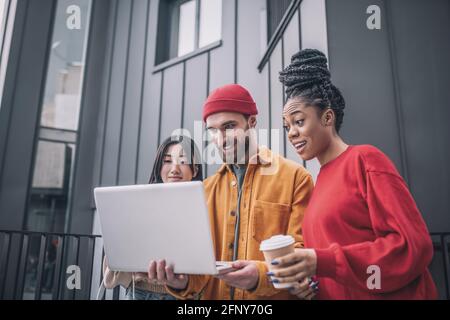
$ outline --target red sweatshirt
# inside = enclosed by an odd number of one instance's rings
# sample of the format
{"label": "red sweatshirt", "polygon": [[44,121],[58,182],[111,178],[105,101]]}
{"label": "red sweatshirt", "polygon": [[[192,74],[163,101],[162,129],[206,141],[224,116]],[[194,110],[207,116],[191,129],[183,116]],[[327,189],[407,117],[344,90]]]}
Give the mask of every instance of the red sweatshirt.
{"label": "red sweatshirt", "polygon": [[[404,181],[391,161],[377,148],[368,145],[350,146],[337,158],[322,166],[304,218],[303,231],[305,246],[316,250],[317,258],[317,276],[320,280],[318,299],[437,299],[437,291],[427,267],[431,261],[433,253],[432,243],[427,228],[415,203]],[[378,273],[380,276],[378,285],[375,279]]]}

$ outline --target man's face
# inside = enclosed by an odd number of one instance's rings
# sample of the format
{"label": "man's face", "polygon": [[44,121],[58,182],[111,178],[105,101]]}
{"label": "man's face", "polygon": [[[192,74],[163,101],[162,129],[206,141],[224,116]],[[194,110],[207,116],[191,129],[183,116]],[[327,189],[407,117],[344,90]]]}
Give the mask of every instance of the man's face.
{"label": "man's face", "polygon": [[222,159],[225,163],[244,164],[245,162],[245,157],[248,152],[249,140],[249,128],[255,126],[251,123],[256,123],[255,116],[251,116],[247,119],[243,114],[232,112],[221,112],[210,115],[206,120],[206,129],[212,140],[220,152]]}

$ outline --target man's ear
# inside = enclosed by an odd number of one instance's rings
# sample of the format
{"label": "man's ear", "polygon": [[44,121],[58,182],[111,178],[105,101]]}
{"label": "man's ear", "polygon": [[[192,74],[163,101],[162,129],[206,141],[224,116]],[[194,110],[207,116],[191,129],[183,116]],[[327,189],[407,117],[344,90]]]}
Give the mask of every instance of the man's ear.
{"label": "man's ear", "polygon": [[248,118],[248,123],[250,128],[255,128],[257,123],[256,116],[253,115]]}

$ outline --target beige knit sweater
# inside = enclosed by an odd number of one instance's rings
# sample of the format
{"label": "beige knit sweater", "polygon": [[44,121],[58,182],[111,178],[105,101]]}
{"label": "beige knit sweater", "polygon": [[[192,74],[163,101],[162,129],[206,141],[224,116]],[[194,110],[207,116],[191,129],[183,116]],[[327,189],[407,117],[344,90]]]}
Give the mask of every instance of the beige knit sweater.
{"label": "beige knit sweater", "polygon": [[[129,272],[125,272],[113,271],[109,269],[105,256],[103,263],[103,269],[104,285],[106,289],[112,289],[119,285],[127,289],[131,284],[133,279],[133,273]],[[168,293],[164,285],[160,285],[156,280],[150,280],[145,273],[134,273],[135,287],[141,289],[157,293]]]}

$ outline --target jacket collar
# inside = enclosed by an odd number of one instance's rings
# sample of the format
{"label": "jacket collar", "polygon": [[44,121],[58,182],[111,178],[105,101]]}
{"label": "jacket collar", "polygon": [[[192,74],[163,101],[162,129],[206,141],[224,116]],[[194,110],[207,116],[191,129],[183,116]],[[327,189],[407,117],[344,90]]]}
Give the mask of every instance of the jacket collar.
{"label": "jacket collar", "polygon": [[[257,166],[268,167],[272,165],[273,158],[273,154],[271,150],[265,146],[258,146],[258,150],[257,153],[252,156],[249,161],[249,166]],[[227,169],[230,170],[229,165],[230,164],[222,164],[222,166],[218,169],[217,173],[223,174]]]}

